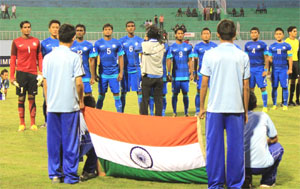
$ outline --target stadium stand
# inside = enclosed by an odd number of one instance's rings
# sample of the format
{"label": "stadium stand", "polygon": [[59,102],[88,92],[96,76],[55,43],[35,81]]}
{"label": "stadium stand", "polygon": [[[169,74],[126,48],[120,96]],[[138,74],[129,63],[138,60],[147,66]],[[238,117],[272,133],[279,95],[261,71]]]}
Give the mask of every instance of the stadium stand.
{"label": "stadium stand", "polygon": [[[0,40],[11,39],[15,36],[14,32],[19,31],[19,23],[23,20],[29,20],[32,24],[32,31],[44,31],[44,33],[41,32],[41,39],[48,36],[48,22],[52,19],[57,19],[64,23],[78,24],[79,23],[86,24],[88,32],[101,32],[103,24],[108,23],[114,24],[114,32],[125,32],[125,21],[132,20],[136,22],[137,32],[145,32],[143,24],[146,19],[153,19],[155,14],[159,15],[163,14],[165,18],[164,29],[168,32],[172,32],[172,28],[177,24],[184,24],[189,32],[200,32],[203,27],[209,27],[215,33],[217,21],[203,21],[202,17],[176,17],[177,8],[181,6],[184,12],[189,5],[191,9],[198,8],[198,0],[172,0],[162,1],[155,0],[151,1],[147,0],[112,0],[108,1],[100,0],[68,0],[62,1],[54,0],[50,1],[38,0],[14,0],[17,5],[17,19],[9,20],[0,19]],[[245,3],[243,7],[245,11],[245,17],[231,17],[222,13],[221,18],[228,18],[240,24],[241,37],[244,39],[242,32],[248,32],[251,27],[255,26],[259,27],[261,31],[270,31],[266,35],[273,39],[273,33],[274,28],[279,27],[286,28],[291,25],[299,25],[300,21],[299,0],[281,1],[279,6],[279,0],[264,0],[268,10],[268,14],[255,14],[256,6],[258,1],[252,0],[253,4]],[[241,6],[238,2],[246,2],[246,0],[227,0],[227,7],[230,7],[234,1],[237,9]],[[98,39],[99,33],[89,33],[88,39]],[[111,7],[149,7],[147,8],[109,8]],[[294,8],[284,8],[282,7],[294,6]],[[164,7],[176,7],[176,8],[162,8]],[[91,6],[95,8],[83,8]],[[271,8],[273,6],[281,8]],[[203,12],[198,12],[200,16]],[[105,8],[96,8],[97,7],[107,7]],[[230,11],[232,8],[228,8]]]}

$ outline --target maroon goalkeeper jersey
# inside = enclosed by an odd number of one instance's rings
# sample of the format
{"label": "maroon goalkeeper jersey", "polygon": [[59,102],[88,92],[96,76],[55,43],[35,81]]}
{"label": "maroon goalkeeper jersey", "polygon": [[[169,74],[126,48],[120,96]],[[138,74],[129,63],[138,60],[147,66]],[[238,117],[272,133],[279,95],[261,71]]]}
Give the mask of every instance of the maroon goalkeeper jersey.
{"label": "maroon goalkeeper jersey", "polygon": [[14,79],[15,70],[29,73],[37,75],[38,69],[37,71],[37,66],[38,64],[39,71],[42,72],[42,55],[41,50],[40,43],[39,39],[30,36],[27,40],[21,37],[18,38],[13,41],[11,51],[10,73],[10,79]]}

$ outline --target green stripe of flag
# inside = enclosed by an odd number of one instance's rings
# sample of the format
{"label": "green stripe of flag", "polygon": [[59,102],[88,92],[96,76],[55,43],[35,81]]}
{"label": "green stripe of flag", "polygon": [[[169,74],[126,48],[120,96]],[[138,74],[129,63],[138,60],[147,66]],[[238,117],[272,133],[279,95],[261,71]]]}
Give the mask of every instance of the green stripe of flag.
{"label": "green stripe of flag", "polygon": [[160,171],[153,171],[145,169],[139,169],[126,166],[111,162],[111,161],[106,160],[99,158],[101,164],[107,176],[113,176],[118,177],[129,178],[139,180],[159,181],[170,182],[195,183],[203,183],[207,184],[207,177],[206,168],[204,167],[191,170],[183,171],[172,172],[172,171],[168,172]]}

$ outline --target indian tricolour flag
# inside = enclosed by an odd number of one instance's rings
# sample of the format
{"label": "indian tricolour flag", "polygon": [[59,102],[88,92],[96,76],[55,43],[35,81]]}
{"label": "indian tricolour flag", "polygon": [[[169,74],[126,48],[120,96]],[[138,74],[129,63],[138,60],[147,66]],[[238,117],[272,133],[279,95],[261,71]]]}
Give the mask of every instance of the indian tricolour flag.
{"label": "indian tricolour flag", "polygon": [[200,147],[197,132],[197,118],[193,117],[185,118],[159,117],[135,115],[123,114],[99,110],[86,107],[84,114],[85,120],[87,124],[96,153],[107,176],[112,176],[130,178],[141,180],[173,182],[196,183],[207,183],[207,176],[203,151]]}

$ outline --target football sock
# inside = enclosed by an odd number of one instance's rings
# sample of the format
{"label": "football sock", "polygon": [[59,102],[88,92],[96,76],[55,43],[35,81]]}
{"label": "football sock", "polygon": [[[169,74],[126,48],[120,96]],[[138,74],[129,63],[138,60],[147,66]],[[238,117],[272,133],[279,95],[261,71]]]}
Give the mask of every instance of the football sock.
{"label": "football sock", "polygon": [[28,97],[29,107],[30,116],[31,120],[31,125],[35,125],[36,108],[35,99],[35,97]]}
{"label": "football sock", "polygon": [[153,116],[154,114],[154,97],[152,96],[151,95],[149,99],[149,103],[150,115]]}
{"label": "football sock", "polygon": [[173,94],[172,98],[172,102],[173,112],[175,115],[177,112],[177,108],[178,94]]}
{"label": "football sock", "polygon": [[200,95],[201,94],[197,93],[195,99],[195,101],[196,113],[200,112]]}
{"label": "football sock", "polygon": [[122,103],[120,99],[120,96],[114,96],[115,104],[115,105],[117,112],[123,113],[122,112]]}
{"label": "football sock", "polygon": [[187,115],[188,114],[189,102],[189,98],[187,94],[185,95],[183,95],[184,110],[184,114]]}
{"label": "football sock", "polygon": [[162,116],[165,116],[166,106],[167,108],[167,103],[166,96],[163,96],[163,105]]}
{"label": "football sock", "polygon": [[267,107],[268,95],[267,91],[262,91],[262,95],[263,105],[265,107]]}
{"label": "football sock", "polygon": [[295,89],[295,84],[292,84],[291,82],[290,87],[290,91],[289,102],[292,102],[293,100],[294,93]]}
{"label": "football sock", "polygon": [[103,105],[103,103],[105,96],[100,95],[99,94],[98,99],[96,106],[97,109],[102,109]]}
{"label": "football sock", "polygon": [[19,99],[18,104],[18,108],[20,121],[20,125],[25,125],[24,116],[24,107],[25,109],[24,101],[20,101]]}
{"label": "football sock", "polygon": [[123,93],[121,95],[122,108],[122,112],[124,112],[126,100],[126,95],[127,94]]}
{"label": "football sock", "polygon": [[287,103],[288,97],[288,92],[289,94],[288,89],[289,88],[283,88],[283,103],[286,107],[288,105]]}
{"label": "football sock", "polygon": [[273,105],[277,105],[277,86],[275,89],[273,86],[272,91],[272,95]]}

